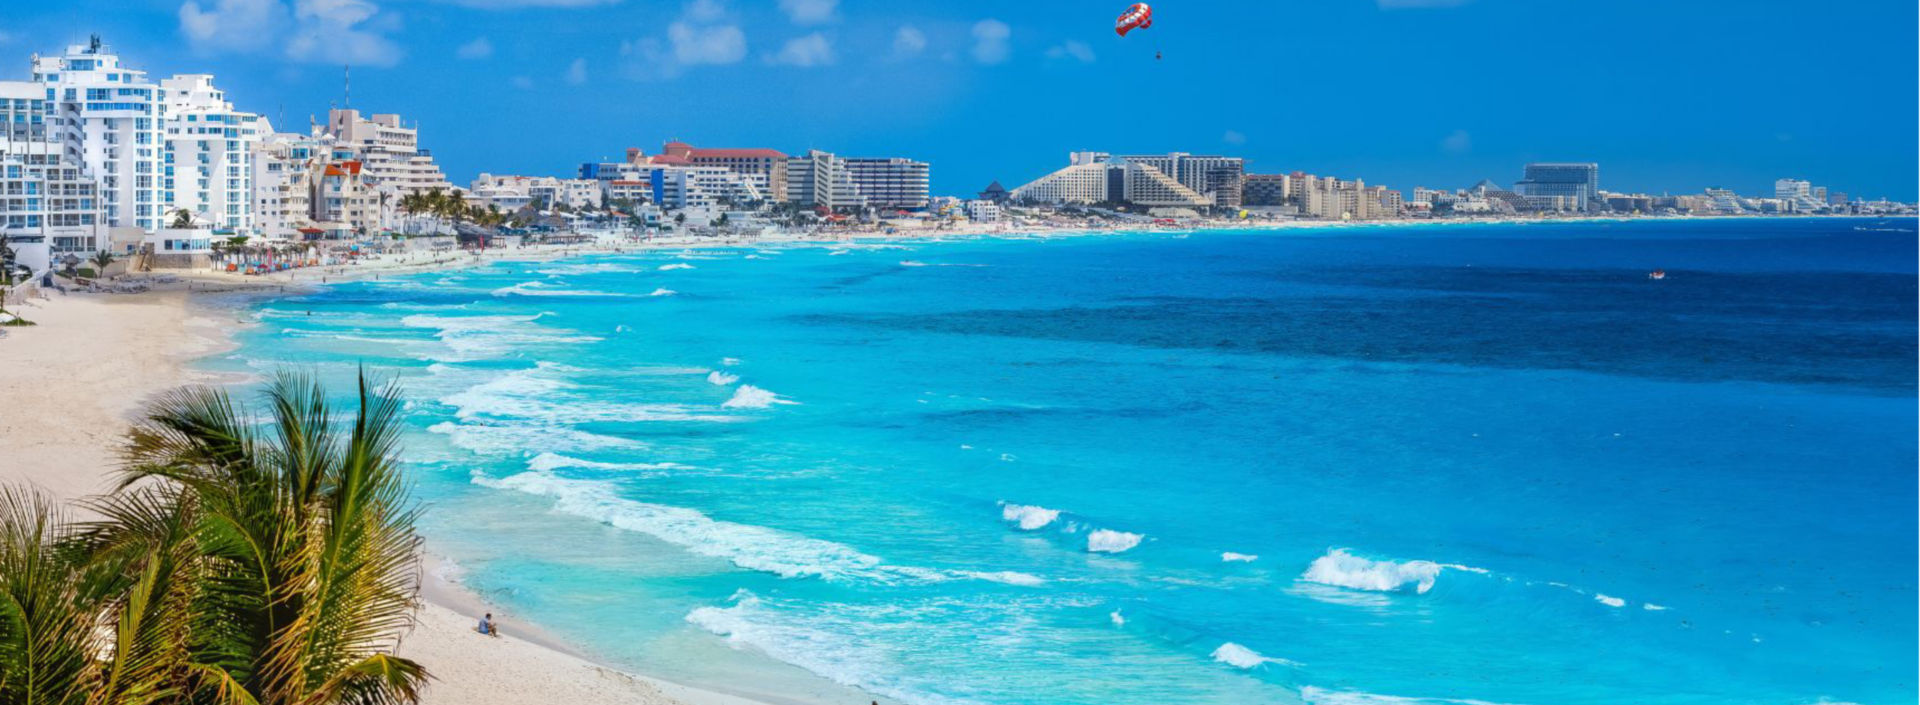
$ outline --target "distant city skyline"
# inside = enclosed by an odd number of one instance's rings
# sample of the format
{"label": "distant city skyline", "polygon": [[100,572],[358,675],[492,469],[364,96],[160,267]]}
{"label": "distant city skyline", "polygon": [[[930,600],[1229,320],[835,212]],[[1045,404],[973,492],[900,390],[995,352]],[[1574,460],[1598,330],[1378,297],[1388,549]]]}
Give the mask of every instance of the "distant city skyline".
{"label": "distant city skyline", "polygon": [[1157,6],[1155,27],[1120,39],[1109,28],[1121,3],[892,3],[828,0],[649,2],[637,0],[206,0],[80,1],[12,7],[0,38],[0,79],[26,78],[29,53],[52,54],[97,32],[135,68],[157,75],[212,73],[236,109],[261,113],[281,131],[300,131],[345,99],[340,66],[353,64],[352,107],[407,116],[452,182],[463,185],[481,172],[570,176],[582,161],[619,158],[626,147],[677,139],[703,145],[906,157],[931,163],[934,194],[971,194],[994,180],[1017,185],[1051,172],[1069,151],[1184,152],[1244,156],[1248,173],[1305,171],[1356,175],[1394,189],[1468,187],[1482,179],[1513,185],[1527,161],[1599,162],[1604,190],[1681,193],[1713,187],[1769,195],[1780,178],[1804,179],[1864,198],[1915,199],[1914,5],[1879,0],[1830,13],[1783,1],[1665,4],[1629,0],[1601,5],[1549,7],[1517,0],[1354,0],[1316,5],[1233,3]]}

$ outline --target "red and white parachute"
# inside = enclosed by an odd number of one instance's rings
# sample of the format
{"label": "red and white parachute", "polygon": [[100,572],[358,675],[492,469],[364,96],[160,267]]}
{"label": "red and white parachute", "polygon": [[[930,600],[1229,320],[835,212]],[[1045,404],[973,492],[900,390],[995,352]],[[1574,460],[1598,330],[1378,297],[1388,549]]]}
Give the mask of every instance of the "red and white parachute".
{"label": "red and white parachute", "polygon": [[1149,28],[1152,24],[1152,9],[1145,3],[1136,3],[1131,6],[1117,19],[1115,27],[1117,33],[1123,37],[1131,30]]}

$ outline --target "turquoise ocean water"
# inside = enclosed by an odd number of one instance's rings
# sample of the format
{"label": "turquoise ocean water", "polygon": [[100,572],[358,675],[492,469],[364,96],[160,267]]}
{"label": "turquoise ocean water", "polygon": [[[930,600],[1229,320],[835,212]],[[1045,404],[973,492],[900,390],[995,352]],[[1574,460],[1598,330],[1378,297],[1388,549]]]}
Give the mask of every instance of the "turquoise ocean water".
{"label": "turquoise ocean water", "polygon": [[850,687],[913,704],[1511,703],[1520,705],[1910,703],[1916,700],[1916,285],[1914,220],[1850,219],[1354,228],[1277,233],[1221,232],[667,251],[521,263],[348,284],[255,305],[239,351],[208,366],[263,371],[294,364],[342,381],[360,364],[400,378],[410,398],[408,446],[431,544],[473,589],[619,665],[697,684],[791,700],[857,702]]}

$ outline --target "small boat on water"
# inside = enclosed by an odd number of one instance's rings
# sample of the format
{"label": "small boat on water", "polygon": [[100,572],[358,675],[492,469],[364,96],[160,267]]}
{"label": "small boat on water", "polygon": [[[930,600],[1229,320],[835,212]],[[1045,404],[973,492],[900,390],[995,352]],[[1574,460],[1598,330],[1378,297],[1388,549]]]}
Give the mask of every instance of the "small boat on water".
{"label": "small boat on water", "polygon": [[1648,274],[1648,278],[1654,280],[1664,280],[1666,277],[1666,272],[1662,269],[1656,269]]}

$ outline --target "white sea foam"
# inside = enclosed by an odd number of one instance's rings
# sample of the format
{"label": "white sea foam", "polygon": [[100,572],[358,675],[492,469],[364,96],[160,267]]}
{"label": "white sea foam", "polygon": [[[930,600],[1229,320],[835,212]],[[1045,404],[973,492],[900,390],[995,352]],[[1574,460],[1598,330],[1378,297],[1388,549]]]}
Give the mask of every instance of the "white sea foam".
{"label": "white sea foam", "polygon": [[1233,552],[1223,552],[1220,559],[1224,562],[1238,562],[1251,563],[1258,559],[1257,555],[1237,553]]}
{"label": "white sea foam", "polygon": [[980,580],[1018,586],[1040,586],[1046,583],[1045,579],[1031,574],[1013,571],[982,572],[974,571],[959,571],[957,575]]}
{"label": "white sea foam", "polygon": [[721,359],[721,364],[724,366],[738,366],[742,361],[738,358],[726,357]]}
{"label": "white sea foam", "polygon": [[927,266],[926,263],[912,260],[903,260],[898,263],[903,267],[923,267]]}
{"label": "white sea foam", "polygon": [[665,297],[677,295],[676,291],[662,287],[654,290],[647,296],[654,297]]}
{"label": "white sea foam", "polygon": [[1281,665],[1298,665],[1286,659],[1267,657],[1251,649],[1233,642],[1225,642],[1214,650],[1210,655],[1216,661],[1242,669],[1254,669],[1270,663]]}
{"label": "white sea foam", "polygon": [[799,403],[781,397],[773,392],[750,385],[743,384],[737,388],[731,398],[721,404],[722,408],[735,408],[758,409],[767,408],[777,404],[788,405],[795,405]]}
{"label": "white sea foam", "polygon": [[449,421],[436,424],[427,430],[431,432],[448,436],[453,445],[481,455],[511,457],[524,455],[530,449],[550,449],[556,451],[583,451],[642,448],[643,444],[630,439],[596,434],[566,427],[544,424],[478,423],[457,423]]}
{"label": "white sea foam", "polygon": [[402,317],[401,324],[406,327],[431,330],[433,335],[453,354],[452,358],[429,356],[442,361],[461,361],[491,358],[522,351],[529,346],[590,343],[603,340],[597,337],[580,335],[572,331],[541,326],[536,322],[548,314],[544,313],[532,315],[443,316],[428,314],[415,314]]}
{"label": "white sea foam", "polygon": [[894,701],[922,705],[986,705],[980,701],[943,694],[940,687],[892,660],[876,643],[911,625],[892,626],[892,620],[850,607],[834,611],[805,610],[780,603],[769,604],[743,589],[734,595],[732,605],[699,607],[685,617],[687,622],[724,639],[734,647],[756,651],[842,685],[863,689]]}
{"label": "white sea foam", "polygon": [[542,361],[537,367],[494,375],[482,382],[439,398],[440,402],[455,408],[455,415],[461,419],[529,420],[557,426],[586,422],[741,422],[745,417],[711,413],[708,408],[674,404],[652,404],[624,403],[597,398],[592,394],[575,392],[580,388],[563,377],[581,370]]}
{"label": "white sea foam", "polygon": [[1135,548],[1142,540],[1144,536],[1140,534],[1103,529],[1092,531],[1088,536],[1086,550],[1090,552],[1105,553],[1121,553]]}
{"label": "white sea foam", "polygon": [[712,384],[718,386],[725,386],[733,384],[740,379],[737,375],[728,374],[717,370],[712,370],[707,376],[707,381]]}
{"label": "white sea foam", "polygon": [[538,281],[532,281],[494,289],[490,294],[497,297],[514,296],[561,297],[624,297],[626,294],[585,290],[576,290],[553,288],[553,285]]}
{"label": "white sea foam", "polygon": [[1604,594],[1596,593],[1594,596],[1595,600],[1607,606],[1615,608],[1619,608],[1625,606],[1625,599],[1614,597]]}
{"label": "white sea foam", "polygon": [[1299,693],[1306,705],[1502,705],[1482,700],[1408,697],[1383,695],[1354,691],[1335,691],[1312,686],[1304,686]]}
{"label": "white sea foam", "polygon": [[552,498],[560,511],[657,538],[698,554],[726,560],[741,568],[771,573],[787,578],[819,577],[832,580],[872,579],[891,582],[904,576],[883,566],[880,559],[844,545],[769,528],[716,520],[692,509],[629,500],[619,497],[611,484],[597,481],[564,479],[544,471],[531,471],[497,479],[475,476],[475,484]]}
{"label": "white sea foam", "polygon": [[1425,593],[1432,588],[1442,569],[1441,564],[1422,560],[1400,562],[1371,560],[1352,555],[1344,549],[1332,549],[1325,555],[1313,561],[1302,576],[1305,581],[1350,589],[1385,592],[1401,591],[1411,587],[1417,593]]}
{"label": "white sea foam", "polygon": [[1045,527],[1054,522],[1060,514],[1059,510],[1055,510],[1037,506],[1002,503],[1002,516],[1005,521],[1015,522],[1021,530],[1034,531]]}
{"label": "white sea foam", "polygon": [[694,269],[693,265],[685,263],[673,263],[658,266],[657,271],[685,270]]}
{"label": "white sea foam", "polygon": [[1668,609],[1666,606],[1659,605],[1651,603],[1643,603],[1642,608],[1647,611],[1664,611]]}
{"label": "white sea foam", "polygon": [[543,452],[527,461],[527,469],[535,471],[548,471],[564,468],[572,468],[617,471],[654,471],[688,469],[692,467],[672,462],[653,463],[610,462],[587,460],[550,452]]}
{"label": "white sea foam", "polygon": [[886,584],[921,583],[971,579],[1025,586],[1044,584],[1044,579],[1024,573],[951,571],[884,564],[881,559],[842,544],[770,528],[714,519],[697,510],[621,498],[612,482],[563,478],[547,470],[531,470],[500,479],[475,473],[472,482],[481,486],[552,498],[558,511],[653,537],[700,555],[723,559],[742,569],[771,573],[786,578],[818,578],[837,581],[872,581]]}
{"label": "white sea foam", "polygon": [[1111,624],[1116,627],[1122,627],[1126,624],[1126,620],[1121,611],[1116,609],[1108,615]]}

